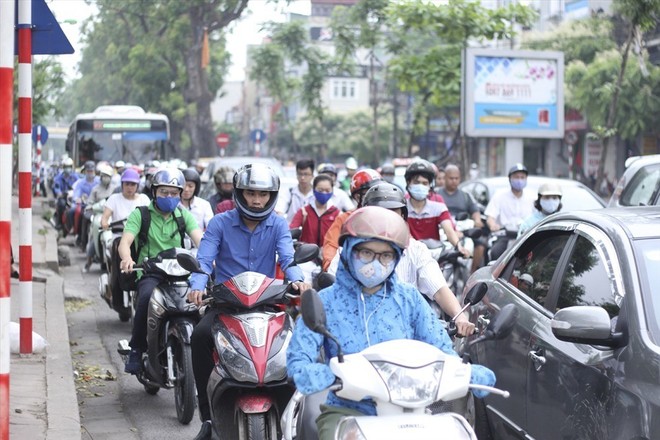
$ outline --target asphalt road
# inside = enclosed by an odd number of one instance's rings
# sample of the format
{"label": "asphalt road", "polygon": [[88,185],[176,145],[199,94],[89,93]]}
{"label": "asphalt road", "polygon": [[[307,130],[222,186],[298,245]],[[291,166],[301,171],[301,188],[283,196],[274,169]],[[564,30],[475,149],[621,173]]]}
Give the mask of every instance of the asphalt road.
{"label": "asphalt road", "polygon": [[197,412],[189,425],[181,425],[176,418],[173,390],[161,389],[156,396],[148,395],[134,377],[123,372],[123,363],[116,351],[117,343],[120,339],[130,339],[131,324],[120,322],[117,313],[110,309],[98,293],[98,281],[101,271],[98,264],[93,264],[89,273],[82,272],[86,256],[77,248],[72,246],[73,238],[61,240],[60,245],[70,245],[71,266],[59,267],[64,280],[67,315],[70,337],[72,359],[77,373],[76,380],[83,440],[121,440],[131,439],[158,440],[195,438],[201,424]]}

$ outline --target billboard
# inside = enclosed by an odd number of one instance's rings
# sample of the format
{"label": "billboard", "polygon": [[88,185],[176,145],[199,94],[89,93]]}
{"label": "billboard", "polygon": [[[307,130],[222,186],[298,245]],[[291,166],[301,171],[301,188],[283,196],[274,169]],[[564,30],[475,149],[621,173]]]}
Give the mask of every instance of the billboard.
{"label": "billboard", "polygon": [[563,93],[564,59],[563,52],[503,50],[495,49],[469,48],[464,53],[462,91],[462,110],[464,135],[475,137],[539,138],[564,138],[564,110]]}

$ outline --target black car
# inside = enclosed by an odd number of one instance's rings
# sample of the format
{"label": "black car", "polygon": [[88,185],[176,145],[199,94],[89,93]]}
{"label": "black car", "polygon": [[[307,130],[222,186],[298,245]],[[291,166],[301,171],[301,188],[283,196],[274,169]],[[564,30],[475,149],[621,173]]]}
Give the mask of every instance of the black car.
{"label": "black car", "polygon": [[562,213],[548,218],[535,225],[494,263],[475,272],[468,281],[466,291],[479,282],[487,283],[488,291],[483,301],[471,310],[471,320],[477,325],[477,333],[483,332],[488,321],[506,304],[515,304],[519,314],[513,333],[505,339],[477,344],[468,349],[471,361],[488,366],[496,373],[498,388],[510,391],[510,399],[494,396],[472,400],[477,432],[480,439],[660,439],[660,207],[632,207]]}

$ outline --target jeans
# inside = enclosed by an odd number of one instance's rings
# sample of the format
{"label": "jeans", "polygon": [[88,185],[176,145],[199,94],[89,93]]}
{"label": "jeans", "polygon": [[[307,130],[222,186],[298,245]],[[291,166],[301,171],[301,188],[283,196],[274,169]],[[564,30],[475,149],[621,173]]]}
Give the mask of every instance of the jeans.
{"label": "jeans", "polygon": [[154,288],[164,280],[163,276],[156,274],[145,274],[137,281],[137,299],[132,331],[132,337],[129,344],[131,349],[143,352],[147,351],[147,322],[149,302]]}
{"label": "jeans", "polygon": [[198,407],[201,420],[203,421],[211,419],[210,407],[207,394],[207,389],[208,380],[214,368],[213,354],[214,344],[212,332],[212,324],[220,311],[209,309],[195,327],[192,334],[191,341],[193,368],[198,397]]}

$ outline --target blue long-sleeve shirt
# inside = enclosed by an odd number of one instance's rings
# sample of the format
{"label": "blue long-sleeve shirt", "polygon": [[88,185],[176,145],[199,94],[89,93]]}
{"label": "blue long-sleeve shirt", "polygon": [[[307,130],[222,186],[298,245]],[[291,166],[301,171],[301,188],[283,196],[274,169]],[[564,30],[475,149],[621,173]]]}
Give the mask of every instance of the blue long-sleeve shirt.
{"label": "blue long-sleeve shirt", "polygon": [[[278,256],[281,267],[285,268],[285,274],[290,281],[298,281],[303,280],[302,271],[297,266],[287,267],[293,260],[293,242],[286,221],[274,213],[258,224],[254,231],[250,231],[241,218],[237,210],[233,209],[213,217],[209,223],[201,241],[197,255],[198,260],[203,270],[208,273],[213,272],[213,264],[215,260],[215,283],[221,283],[234,276],[246,271],[254,271],[273,278],[275,274],[276,255]],[[202,290],[206,287],[207,275],[194,273],[190,278],[190,285],[193,290]]]}
{"label": "blue long-sleeve shirt", "polygon": [[78,174],[72,172],[67,175],[63,172],[61,172],[54,177],[53,186],[53,192],[57,197],[73,188],[73,186],[79,178]]}
{"label": "blue long-sleeve shirt", "polygon": [[[434,345],[445,353],[456,354],[452,348],[452,343],[445,330],[422,296],[413,286],[399,281],[396,274],[392,275],[383,288],[371,295],[362,294],[360,285],[350,275],[344,265],[340,263],[334,285],[319,292],[325,309],[328,330],[339,340],[345,354],[357,353],[371,345],[395,339],[414,339]],[[288,375],[293,378],[297,388],[304,394],[311,394],[328,388],[336,379],[328,365],[316,362],[320,348],[324,348],[327,361],[338,354],[335,342],[325,341],[323,336],[312,331],[298,318],[287,352]],[[343,399],[330,392],[327,401],[328,405],[351,408],[368,415],[376,415],[375,403],[368,398],[359,402]],[[494,374],[482,366],[473,366],[472,382],[494,385]],[[343,249],[342,255],[349,255],[356,242]]]}
{"label": "blue long-sleeve shirt", "polygon": [[99,184],[100,180],[98,176],[95,176],[93,180],[89,181],[84,177],[77,181],[74,187],[73,198],[74,200],[79,199],[84,195],[88,197],[91,193],[92,189]]}

